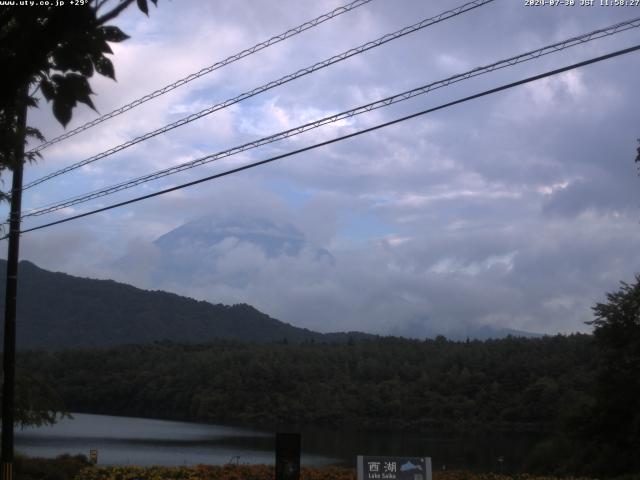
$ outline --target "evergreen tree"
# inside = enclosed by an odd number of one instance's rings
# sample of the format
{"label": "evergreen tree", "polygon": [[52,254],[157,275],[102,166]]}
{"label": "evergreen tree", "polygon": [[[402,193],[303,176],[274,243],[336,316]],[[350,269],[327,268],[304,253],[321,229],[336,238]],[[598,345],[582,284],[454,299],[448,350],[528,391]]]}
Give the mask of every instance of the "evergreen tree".
{"label": "evergreen tree", "polygon": [[595,392],[595,403],[588,426],[585,432],[590,439],[594,458],[593,469],[595,473],[611,474],[634,473],[640,472],[640,394],[640,274],[633,285],[622,282],[619,291],[607,295],[608,303],[599,303],[593,308],[596,319],[588,323],[594,325],[594,334],[599,352],[600,363]]}

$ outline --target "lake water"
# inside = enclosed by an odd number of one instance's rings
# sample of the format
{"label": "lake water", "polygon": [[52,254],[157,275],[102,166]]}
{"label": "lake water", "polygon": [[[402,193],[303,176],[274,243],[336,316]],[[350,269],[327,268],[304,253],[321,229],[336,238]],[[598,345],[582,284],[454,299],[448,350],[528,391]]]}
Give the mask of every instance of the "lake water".
{"label": "lake water", "polygon": [[[238,463],[259,464],[274,464],[275,433],[270,431],[219,425],[203,424],[136,418],[81,414],[73,414],[73,419],[63,419],[54,426],[16,430],[16,451],[32,456],[51,457],[66,453],[88,455],[90,449],[98,449],[98,464],[103,465],[185,465]],[[434,468],[517,471],[536,439],[530,436],[496,436],[492,437],[443,439],[425,434],[398,432],[367,433],[341,430],[310,429],[302,431],[302,465],[311,466],[339,465],[355,467],[356,455],[432,456]]]}

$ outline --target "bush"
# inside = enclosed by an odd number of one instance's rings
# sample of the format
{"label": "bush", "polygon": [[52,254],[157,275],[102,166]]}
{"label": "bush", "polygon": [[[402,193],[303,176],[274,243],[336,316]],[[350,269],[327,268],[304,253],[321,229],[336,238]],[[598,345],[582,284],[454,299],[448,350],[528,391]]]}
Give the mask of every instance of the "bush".
{"label": "bush", "polygon": [[16,455],[14,466],[15,476],[16,480],[73,480],[78,474],[82,470],[92,465],[84,455],[73,456],[66,454],[52,459],[41,458]]}

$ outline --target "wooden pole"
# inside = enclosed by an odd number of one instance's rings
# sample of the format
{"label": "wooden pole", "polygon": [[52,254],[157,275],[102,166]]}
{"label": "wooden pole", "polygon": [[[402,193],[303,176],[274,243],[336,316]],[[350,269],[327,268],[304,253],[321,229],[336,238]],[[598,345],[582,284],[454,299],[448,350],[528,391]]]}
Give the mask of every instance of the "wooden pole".
{"label": "wooden pole", "polygon": [[1,458],[2,466],[0,474],[2,480],[12,480],[13,476],[14,445],[15,375],[16,329],[16,315],[18,272],[21,206],[24,156],[24,146],[26,135],[27,102],[26,101],[27,92],[25,88],[21,93],[17,116],[17,143],[15,149],[10,207],[8,249],[6,275],[4,337],[3,364],[2,411]]}

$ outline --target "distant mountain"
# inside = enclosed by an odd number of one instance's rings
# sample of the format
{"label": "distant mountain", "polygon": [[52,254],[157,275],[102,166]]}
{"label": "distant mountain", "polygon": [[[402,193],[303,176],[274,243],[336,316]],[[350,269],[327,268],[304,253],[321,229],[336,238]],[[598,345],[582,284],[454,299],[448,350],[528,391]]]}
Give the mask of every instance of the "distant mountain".
{"label": "distant mountain", "polygon": [[[147,284],[161,289],[166,288],[168,281],[172,290],[175,285],[203,286],[216,284],[243,289],[251,282],[260,261],[296,257],[303,252],[318,262],[332,263],[334,259],[330,252],[309,242],[295,226],[285,222],[277,222],[260,218],[222,219],[215,216],[205,216],[186,223],[157,238],[148,250],[158,252],[151,265],[145,264]],[[135,254],[126,256],[115,263],[114,267],[125,272],[131,271],[132,265],[138,265],[139,261]]]}
{"label": "distant mountain", "polygon": [[477,340],[500,339],[510,336],[514,337],[535,338],[543,337],[543,335],[535,333],[489,325],[451,325],[447,327],[441,327],[437,328],[430,326],[429,320],[415,320],[412,322],[407,322],[401,328],[397,328],[392,332],[396,335],[407,338],[434,338],[441,335],[450,340],[459,340],[473,339]]}
{"label": "distant mountain", "polygon": [[[99,280],[75,277],[67,274],[46,271],[27,261],[21,261],[20,266],[18,307],[17,343],[19,349],[45,349],[52,350],[73,347],[101,347],[126,344],[144,344],[165,340],[188,343],[202,343],[216,338],[265,343],[285,341],[297,343],[306,341],[325,342],[347,342],[350,338],[359,339],[373,336],[358,332],[323,334],[281,322],[245,304],[229,306],[200,301],[161,291],[149,291],[109,280]],[[6,261],[0,260],[0,287],[4,293]],[[0,307],[4,312],[4,296],[0,294]]]}
{"label": "distant mountain", "polygon": [[[197,292],[199,297],[218,300],[220,295],[233,299],[228,303],[247,302],[262,306],[265,310],[274,311],[274,306],[269,304],[274,296],[268,272],[278,271],[272,267],[281,264],[289,267],[297,265],[293,272],[308,271],[313,275],[334,275],[333,267],[340,261],[327,250],[315,244],[293,225],[286,222],[257,217],[227,218],[212,214],[192,220],[162,235],[146,247],[119,260],[113,267],[122,273],[122,278],[131,278],[132,271],[144,278],[135,280],[148,287],[184,293]],[[417,317],[412,320],[399,315],[390,322],[388,333],[402,337],[424,339],[443,335],[452,340],[503,338],[510,335],[529,337],[538,335],[500,327],[458,323],[450,325],[436,319]],[[276,286],[275,295],[284,295],[284,300],[276,307],[287,320],[298,322],[306,308],[298,306],[296,297],[290,297],[287,283],[274,278]],[[307,325],[319,325],[322,319],[315,302],[315,315],[312,322],[306,317]],[[290,298],[294,298],[295,310],[286,309],[286,303]]]}
{"label": "distant mountain", "polygon": [[[187,223],[159,237],[154,242],[163,252],[175,254],[188,248],[190,252],[202,250],[210,251],[212,247],[228,239],[233,239],[257,245],[263,250],[268,257],[276,257],[283,254],[296,255],[308,244],[302,233],[292,225],[287,223],[277,224],[272,221],[260,218],[246,218],[241,221],[235,220],[220,220],[212,216],[205,216]],[[316,249],[316,254],[330,256],[329,252],[323,249]]]}

